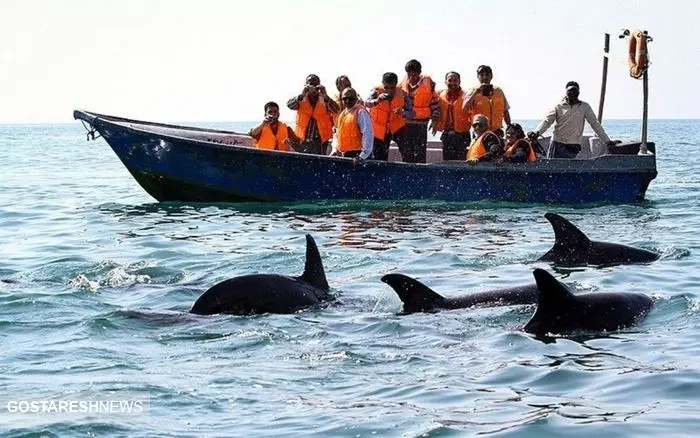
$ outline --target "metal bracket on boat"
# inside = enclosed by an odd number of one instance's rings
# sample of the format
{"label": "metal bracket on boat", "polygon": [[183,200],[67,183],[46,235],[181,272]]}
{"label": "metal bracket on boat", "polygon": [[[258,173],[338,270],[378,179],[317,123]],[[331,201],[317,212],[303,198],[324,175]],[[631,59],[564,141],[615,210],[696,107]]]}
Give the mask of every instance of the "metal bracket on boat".
{"label": "metal bracket on boat", "polygon": [[85,123],[85,121],[81,120],[82,126],[86,129],[87,133],[87,141],[94,140],[95,140],[101,137],[101,133],[100,135],[95,128],[91,125],[89,125],[89,128]]}

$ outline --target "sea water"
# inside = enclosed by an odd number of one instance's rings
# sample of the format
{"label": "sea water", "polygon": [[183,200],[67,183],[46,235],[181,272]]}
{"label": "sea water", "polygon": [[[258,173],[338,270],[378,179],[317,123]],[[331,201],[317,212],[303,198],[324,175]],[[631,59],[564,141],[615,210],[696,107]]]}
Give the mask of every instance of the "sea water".
{"label": "sea water", "polygon": [[[700,429],[700,236],[700,162],[700,121],[652,120],[648,137],[657,143],[659,177],[652,182],[643,203],[577,206],[483,202],[471,204],[366,202],[214,204],[157,203],[140,188],[103,140],[87,142],[82,125],[0,125],[0,433],[13,437],[104,436],[112,437],[391,436],[457,436],[481,434],[497,436],[694,436]],[[445,296],[529,283],[535,266],[548,269],[578,292],[631,291],[653,295],[658,303],[641,325],[618,332],[538,339],[521,331],[535,309],[533,305],[402,315],[400,300],[379,277],[395,271],[416,277]],[[185,312],[205,289],[226,278],[253,272],[297,275],[303,270],[306,232],[316,238],[336,302],[326,308],[285,315],[195,317]],[[593,239],[629,244],[662,253],[660,260],[650,264],[596,268],[558,269],[536,260],[553,244],[553,231],[543,216],[548,210],[564,215]],[[605,121],[612,138],[638,137],[639,121]],[[121,403],[116,409],[79,409],[88,402]],[[253,124],[215,124],[219,128],[245,130]]]}

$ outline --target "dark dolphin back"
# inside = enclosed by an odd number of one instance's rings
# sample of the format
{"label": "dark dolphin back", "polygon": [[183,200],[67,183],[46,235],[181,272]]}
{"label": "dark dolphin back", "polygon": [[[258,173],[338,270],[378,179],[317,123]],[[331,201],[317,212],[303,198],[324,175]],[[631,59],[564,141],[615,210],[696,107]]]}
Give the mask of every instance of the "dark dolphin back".
{"label": "dark dolphin back", "polygon": [[601,265],[609,265],[631,263],[643,263],[655,261],[659,258],[659,254],[654,252],[639,248],[614,243],[593,241],[592,240],[589,255],[590,264]]}
{"label": "dark dolphin back", "polygon": [[539,260],[548,261],[552,261],[558,263],[586,263],[587,257],[591,242],[587,236],[582,231],[572,224],[566,219],[554,213],[548,212],[544,216],[552,225],[555,236],[555,242],[551,250],[542,256]]}
{"label": "dark dolphin back", "polygon": [[306,259],[304,273],[299,278],[318,289],[322,290],[324,292],[328,292],[329,288],[322,262],[316,243],[311,235],[307,234],[306,239],[307,246],[306,249]]}
{"label": "dark dolphin back", "polygon": [[557,333],[569,329],[569,324],[572,323],[569,313],[570,307],[570,302],[573,295],[567,287],[556,279],[548,272],[542,269],[535,269],[533,273],[539,292],[538,305],[536,310],[529,322],[525,326],[524,330],[529,333],[541,334],[552,333]]}
{"label": "dark dolphin back", "polygon": [[441,308],[445,306],[445,298],[435,292],[420,282],[412,278],[402,274],[386,274],[380,280],[393,288],[403,303],[403,310],[405,313],[426,312]]}

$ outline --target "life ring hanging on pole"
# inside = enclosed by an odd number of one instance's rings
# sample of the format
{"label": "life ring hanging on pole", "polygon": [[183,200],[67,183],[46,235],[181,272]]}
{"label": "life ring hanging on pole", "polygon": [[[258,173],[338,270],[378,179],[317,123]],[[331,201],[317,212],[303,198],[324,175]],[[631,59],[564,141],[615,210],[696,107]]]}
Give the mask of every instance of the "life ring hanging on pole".
{"label": "life ring hanging on pole", "polygon": [[635,31],[630,34],[629,45],[629,51],[628,62],[630,70],[630,76],[637,79],[641,78],[645,71],[647,70],[649,62],[647,47],[647,41],[648,37],[643,31]]}

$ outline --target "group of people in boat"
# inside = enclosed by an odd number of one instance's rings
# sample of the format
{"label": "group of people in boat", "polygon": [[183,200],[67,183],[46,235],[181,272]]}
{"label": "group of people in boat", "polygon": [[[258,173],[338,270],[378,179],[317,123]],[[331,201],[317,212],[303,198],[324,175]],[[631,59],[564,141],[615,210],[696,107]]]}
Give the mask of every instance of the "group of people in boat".
{"label": "group of people in boat", "polygon": [[580,151],[584,125],[586,120],[606,147],[613,144],[588,103],[579,100],[579,84],[573,81],[566,83],[566,97],[554,106],[534,131],[526,134],[520,124],[512,123],[509,104],[502,89],[492,84],[493,73],[490,66],[480,65],[476,71],[479,86],[463,90],[459,73],[450,70],[445,76],[445,89],[438,92],[431,77],[422,73],[421,63],[411,59],[405,66],[406,76],[400,81],[394,72],[383,73],[381,85],[375,86],[364,100],[360,98],[346,75],[339,76],[336,81],[337,95],[330,97],[316,74],[307,76],[302,92],[288,100],[287,107],[297,112],[294,129],[279,120],[279,105],[274,102],[265,103],[265,120],[248,132],[257,148],[349,157],[357,162],[365,159],[388,160],[391,140],[395,142],[404,162],[425,164],[428,130],[435,136],[439,131],[444,160],[494,161],[498,160],[516,162],[534,161],[538,158],[539,146],[537,138],[555,124],[548,158],[574,158]]}

